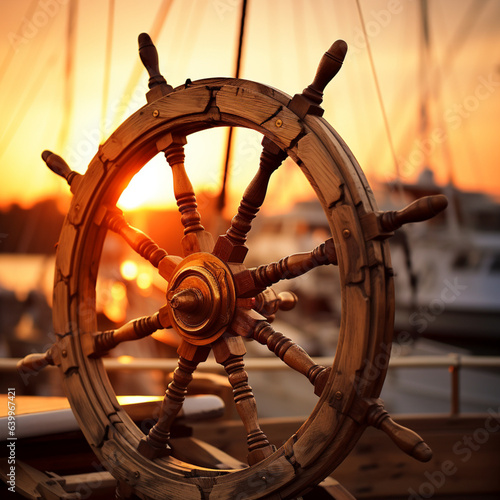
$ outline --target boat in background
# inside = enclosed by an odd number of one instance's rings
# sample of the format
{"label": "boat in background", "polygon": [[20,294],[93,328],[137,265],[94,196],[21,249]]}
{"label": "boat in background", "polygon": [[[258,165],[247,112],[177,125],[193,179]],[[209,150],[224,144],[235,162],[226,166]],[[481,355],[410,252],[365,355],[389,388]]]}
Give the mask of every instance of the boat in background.
{"label": "boat in background", "polygon": [[[436,185],[431,170],[425,169],[416,184],[390,184],[385,186],[385,192],[377,193],[383,210],[397,210],[419,197],[443,193],[450,199],[450,205],[444,213],[428,222],[411,225],[397,231],[390,241],[392,263],[395,274],[396,300],[395,332],[415,338],[424,337],[464,347],[476,354],[499,353],[500,346],[500,204],[483,193],[462,191],[454,187]],[[298,202],[289,213],[267,217],[256,225],[256,231],[248,237],[252,252],[249,256],[255,265],[272,260],[278,260],[289,253],[309,251],[326,238],[330,230],[320,204],[316,201]],[[316,304],[340,318],[340,286],[329,270],[320,266],[294,285],[294,292],[300,296],[313,296]],[[401,199],[402,192],[406,199]]]}
{"label": "boat in background", "polygon": [[391,185],[390,190],[404,193],[409,202],[421,196],[444,193],[451,203],[445,212],[431,221],[399,230],[397,236],[391,240],[391,256],[396,275],[395,282],[397,289],[395,327],[397,331],[406,331],[415,336],[422,336],[465,346],[477,353],[486,344],[489,351],[500,346],[500,204],[484,193],[463,191],[451,186],[439,186],[435,183],[431,170],[425,168],[416,184]]}

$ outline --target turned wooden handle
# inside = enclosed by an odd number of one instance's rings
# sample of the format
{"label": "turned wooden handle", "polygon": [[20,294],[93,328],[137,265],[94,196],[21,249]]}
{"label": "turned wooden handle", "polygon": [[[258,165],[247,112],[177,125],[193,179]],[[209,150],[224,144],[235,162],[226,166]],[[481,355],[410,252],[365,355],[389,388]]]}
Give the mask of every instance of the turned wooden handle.
{"label": "turned wooden handle", "polygon": [[54,364],[50,350],[49,350],[44,353],[35,353],[28,355],[21,360],[17,363],[17,367],[18,371],[25,374],[30,373],[37,373],[47,366]]}
{"label": "turned wooden handle", "polygon": [[132,320],[115,330],[110,330],[93,334],[93,351],[89,355],[92,357],[100,357],[115,347],[120,343],[128,341],[137,340],[150,335],[164,327],[160,321],[160,313],[158,312],[150,316],[146,316]]}
{"label": "turned wooden handle", "polygon": [[138,38],[139,52],[140,58],[149,74],[150,78],[148,84],[149,88],[151,89],[157,85],[166,84],[165,78],[160,74],[159,65],[158,53],[156,48],[152,41],[151,37],[146,33],[141,33]]}
{"label": "turned wooden handle", "polygon": [[53,172],[62,177],[70,184],[77,173],[71,170],[71,169],[64,159],[58,155],[48,150],[42,151],[42,158],[47,165]]}
{"label": "turned wooden handle", "polygon": [[166,251],[158,246],[158,244],[147,235],[138,229],[128,224],[124,216],[122,211],[116,208],[107,211],[103,220],[108,229],[122,236],[123,238],[131,247],[136,252],[151,263],[154,267],[158,268],[160,262],[168,255]]}
{"label": "turned wooden handle", "polygon": [[258,286],[265,287],[270,286],[281,280],[296,278],[318,266],[337,263],[337,257],[333,240],[331,237],[330,239],[319,245],[310,252],[299,253],[290,255],[276,262],[250,269],[250,273],[252,273],[254,283]]}
{"label": "turned wooden handle", "polygon": [[366,422],[370,425],[381,430],[388,435],[391,440],[404,452],[410,456],[422,462],[428,462],[432,457],[432,450],[418,434],[411,430],[394,422],[383,406],[381,400],[373,402],[373,400],[365,400],[363,404],[367,405]]}
{"label": "turned wooden handle", "polygon": [[270,324],[275,319],[275,313],[279,310],[288,311],[294,308],[298,301],[298,297],[292,292],[286,291],[278,294],[271,288],[267,288],[255,297],[253,309],[264,316]]}
{"label": "turned wooden handle", "polygon": [[323,56],[320,61],[315,77],[312,83],[303,91],[303,95],[310,99],[317,104],[321,104],[322,100],[323,92],[327,84],[331,81],[341,68],[347,51],[347,43],[342,40],[337,40]]}
{"label": "turned wooden handle", "polygon": [[279,304],[278,306],[279,310],[286,311],[292,310],[296,305],[298,301],[298,296],[294,293],[289,291],[285,291],[278,294]]}
{"label": "turned wooden handle", "polygon": [[380,217],[380,224],[382,229],[388,232],[393,231],[399,228],[404,224],[425,221],[435,216],[441,212],[447,207],[448,203],[446,196],[442,195],[434,195],[421,198],[415,201],[403,209],[398,211],[392,211],[384,212]]}
{"label": "turned wooden handle", "polygon": [[418,434],[411,430],[395,422],[387,415],[382,421],[378,427],[387,434],[390,438],[399,448],[410,456],[422,462],[428,462],[432,457],[432,450]]}

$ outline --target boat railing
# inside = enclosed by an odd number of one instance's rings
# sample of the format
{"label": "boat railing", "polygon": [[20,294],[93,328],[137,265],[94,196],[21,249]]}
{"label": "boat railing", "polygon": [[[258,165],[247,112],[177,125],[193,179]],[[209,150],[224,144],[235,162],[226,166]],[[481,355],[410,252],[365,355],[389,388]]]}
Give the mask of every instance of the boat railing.
{"label": "boat railing", "polygon": [[[462,368],[500,369],[500,356],[479,356],[451,353],[447,355],[425,355],[393,357],[389,362],[389,371],[405,368],[421,369],[426,368],[439,368],[448,369],[451,378],[450,389],[450,414],[456,417],[460,412],[460,377]],[[173,358],[137,358],[130,356],[121,356],[117,358],[103,358],[104,367],[110,372],[123,371],[141,371],[156,370],[169,373],[174,371],[177,366],[177,360]],[[247,371],[281,371],[289,368],[279,359],[263,357],[248,357],[245,361],[245,367]],[[212,360],[208,360],[197,367],[197,371],[216,373],[224,373],[223,367]],[[20,358],[0,358],[0,372],[16,372],[16,366]],[[332,355],[327,357],[313,357],[314,362],[323,366],[332,366],[334,359]],[[55,369],[50,365],[47,369]]]}

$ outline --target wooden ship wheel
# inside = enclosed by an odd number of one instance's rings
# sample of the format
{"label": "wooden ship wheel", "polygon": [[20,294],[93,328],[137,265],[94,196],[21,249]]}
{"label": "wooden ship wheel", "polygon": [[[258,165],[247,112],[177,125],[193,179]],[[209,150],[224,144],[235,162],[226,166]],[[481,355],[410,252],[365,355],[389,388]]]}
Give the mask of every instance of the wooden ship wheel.
{"label": "wooden ship wheel", "polygon": [[[126,120],[97,151],[84,176],[75,172],[58,156],[46,150],[42,156],[52,170],[66,179],[74,196],[61,233],[57,251],[53,312],[57,341],[46,353],[29,355],[19,364],[22,370],[38,370],[49,364],[58,365],[73,412],[92,450],[118,481],[117,497],[149,499],[222,499],[294,498],[329,475],[344,460],[368,424],[383,429],[402,450],[422,461],[430,460],[431,450],[416,433],[393,422],[379,397],[385,377],[393,331],[394,293],[388,238],[404,223],[428,219],[446,207],[444,195],[422,198],[399,212],[380,212],[363,172],[345,143],[322,116],[322,92],[341,67],[348,46],[342,41],[335,42],[322,58],[313,83],[293,98],[269,86],[241,79],[209,78],[172,88],[160,74],[156,49],[147,33],[139,35],[139,54],[150,76],[147,104]],[[170,444],[170,429],[181,408],[194,371],[212,353],[225,370],[233,391],[235,404],[247,435],[248,466],[234,469],[202,467],[179,460]],[[192,133],[219,126],[251,128],[263,135],[260,163],[225,234],[214,238],[203,226],[193,189],[184,167],[184,147]],[[247,234],[264,201],[270,177],[288,155],[312,186],[328,220],[332,236],[314,249],[254,268],[245,267]],[[333,366],[318,366],[302,348],[274,329],[267,320],[286,299],[271,288],[281,280],[295,278],[318,266],[338,266],[342,296],[340,335]],[[179,335],[178,364],[165,395],[158,420],[146,436],[118,403],[101,358],[123,341],[137,341],[163,328],[171,328]],[[107,231],[118,233],[135,251],[157,269],[165,284],[165,304],[155,314],[134,320],[115,330],[102,332],[97,329],[95,289],[102,247]],[[272,445],[258,424],[257,407],[244,365],[245,339],[265,345],[290,368],[306,376],[318,398],[316,406],[300,428],[278,448]],[[170,255],[141,231],[130,226],[115,203],[134,174],[159,152],[164,153],[173,175],[174,190],[184,231],[181,256]]]}

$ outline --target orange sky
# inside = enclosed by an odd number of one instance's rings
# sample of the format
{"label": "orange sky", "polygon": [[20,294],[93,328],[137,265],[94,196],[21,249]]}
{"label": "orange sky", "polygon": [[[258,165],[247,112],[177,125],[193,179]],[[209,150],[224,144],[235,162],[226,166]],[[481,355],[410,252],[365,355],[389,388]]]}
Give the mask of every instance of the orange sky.
{"label": "orange sky", "polygon": [[[0,203],[18,202],[26,205],[48,196],[65,196],[68,190],[64,182],[45,168],[39,153],[48,148],[63,156],[74,170],[84,173],[102,135],[110,134],[120,110],[126,110],[120,121],[143,105],[148,78],[145,70],[131,99],[120,101],[126,84],[137,60],[137,35],[143,31],[150,32],[163,0],[116,0],[109,97],[104,131],[101,125],[108,2],[95,0],[78,1],[74,66],[73,112],[65,145],[58,145],[63,114],[65,39],[69,0],[22,0],[2,6],[0,48],[0,106],[2,113],[0,160]],[[419,20],[416,0],[360,0],[402,181],[414,181],[421,167],[422,149],[430,148],[431,162],[439,182],[447,182],[450,170],[457,185],[466,189],[481,189],[500,196],[500,150],[497,126],[500,113],[500,2],[493,0],[434,0],[430,2],[432,63],[425,71],[439,92],[430,98],[429,142],[419,142],[418,117],[420,70]],[[394,179],[395,169],[372,74],[355,0],[249,0],[242,77],[267,83],[292,95],[311,83],[320,56],[337,37],[345,39],[350,47],[344,67],[325,92],[325,118],[339,131],[372,181]],[[160,68],[170,84],[177,86],[187,79],[233,75],[240,0],[173,1],[162,29],[155,41],[160,53]],[[218,192],[226,131],[215,130],[189,137],[186,166],[195,188]],[[236,137],[232,184],[237,197],[252,177],[258,162],[260,137],[252,131],[239,131]],[[159,157],[132,183],[145,187],[150,201],[133,194],[134,203],[172,204],[170,172]],[[292,200],[310,195],[299,174],[289,166],[272,182],[268,205]],[[285,179],[290,187],[283,189]]]}

